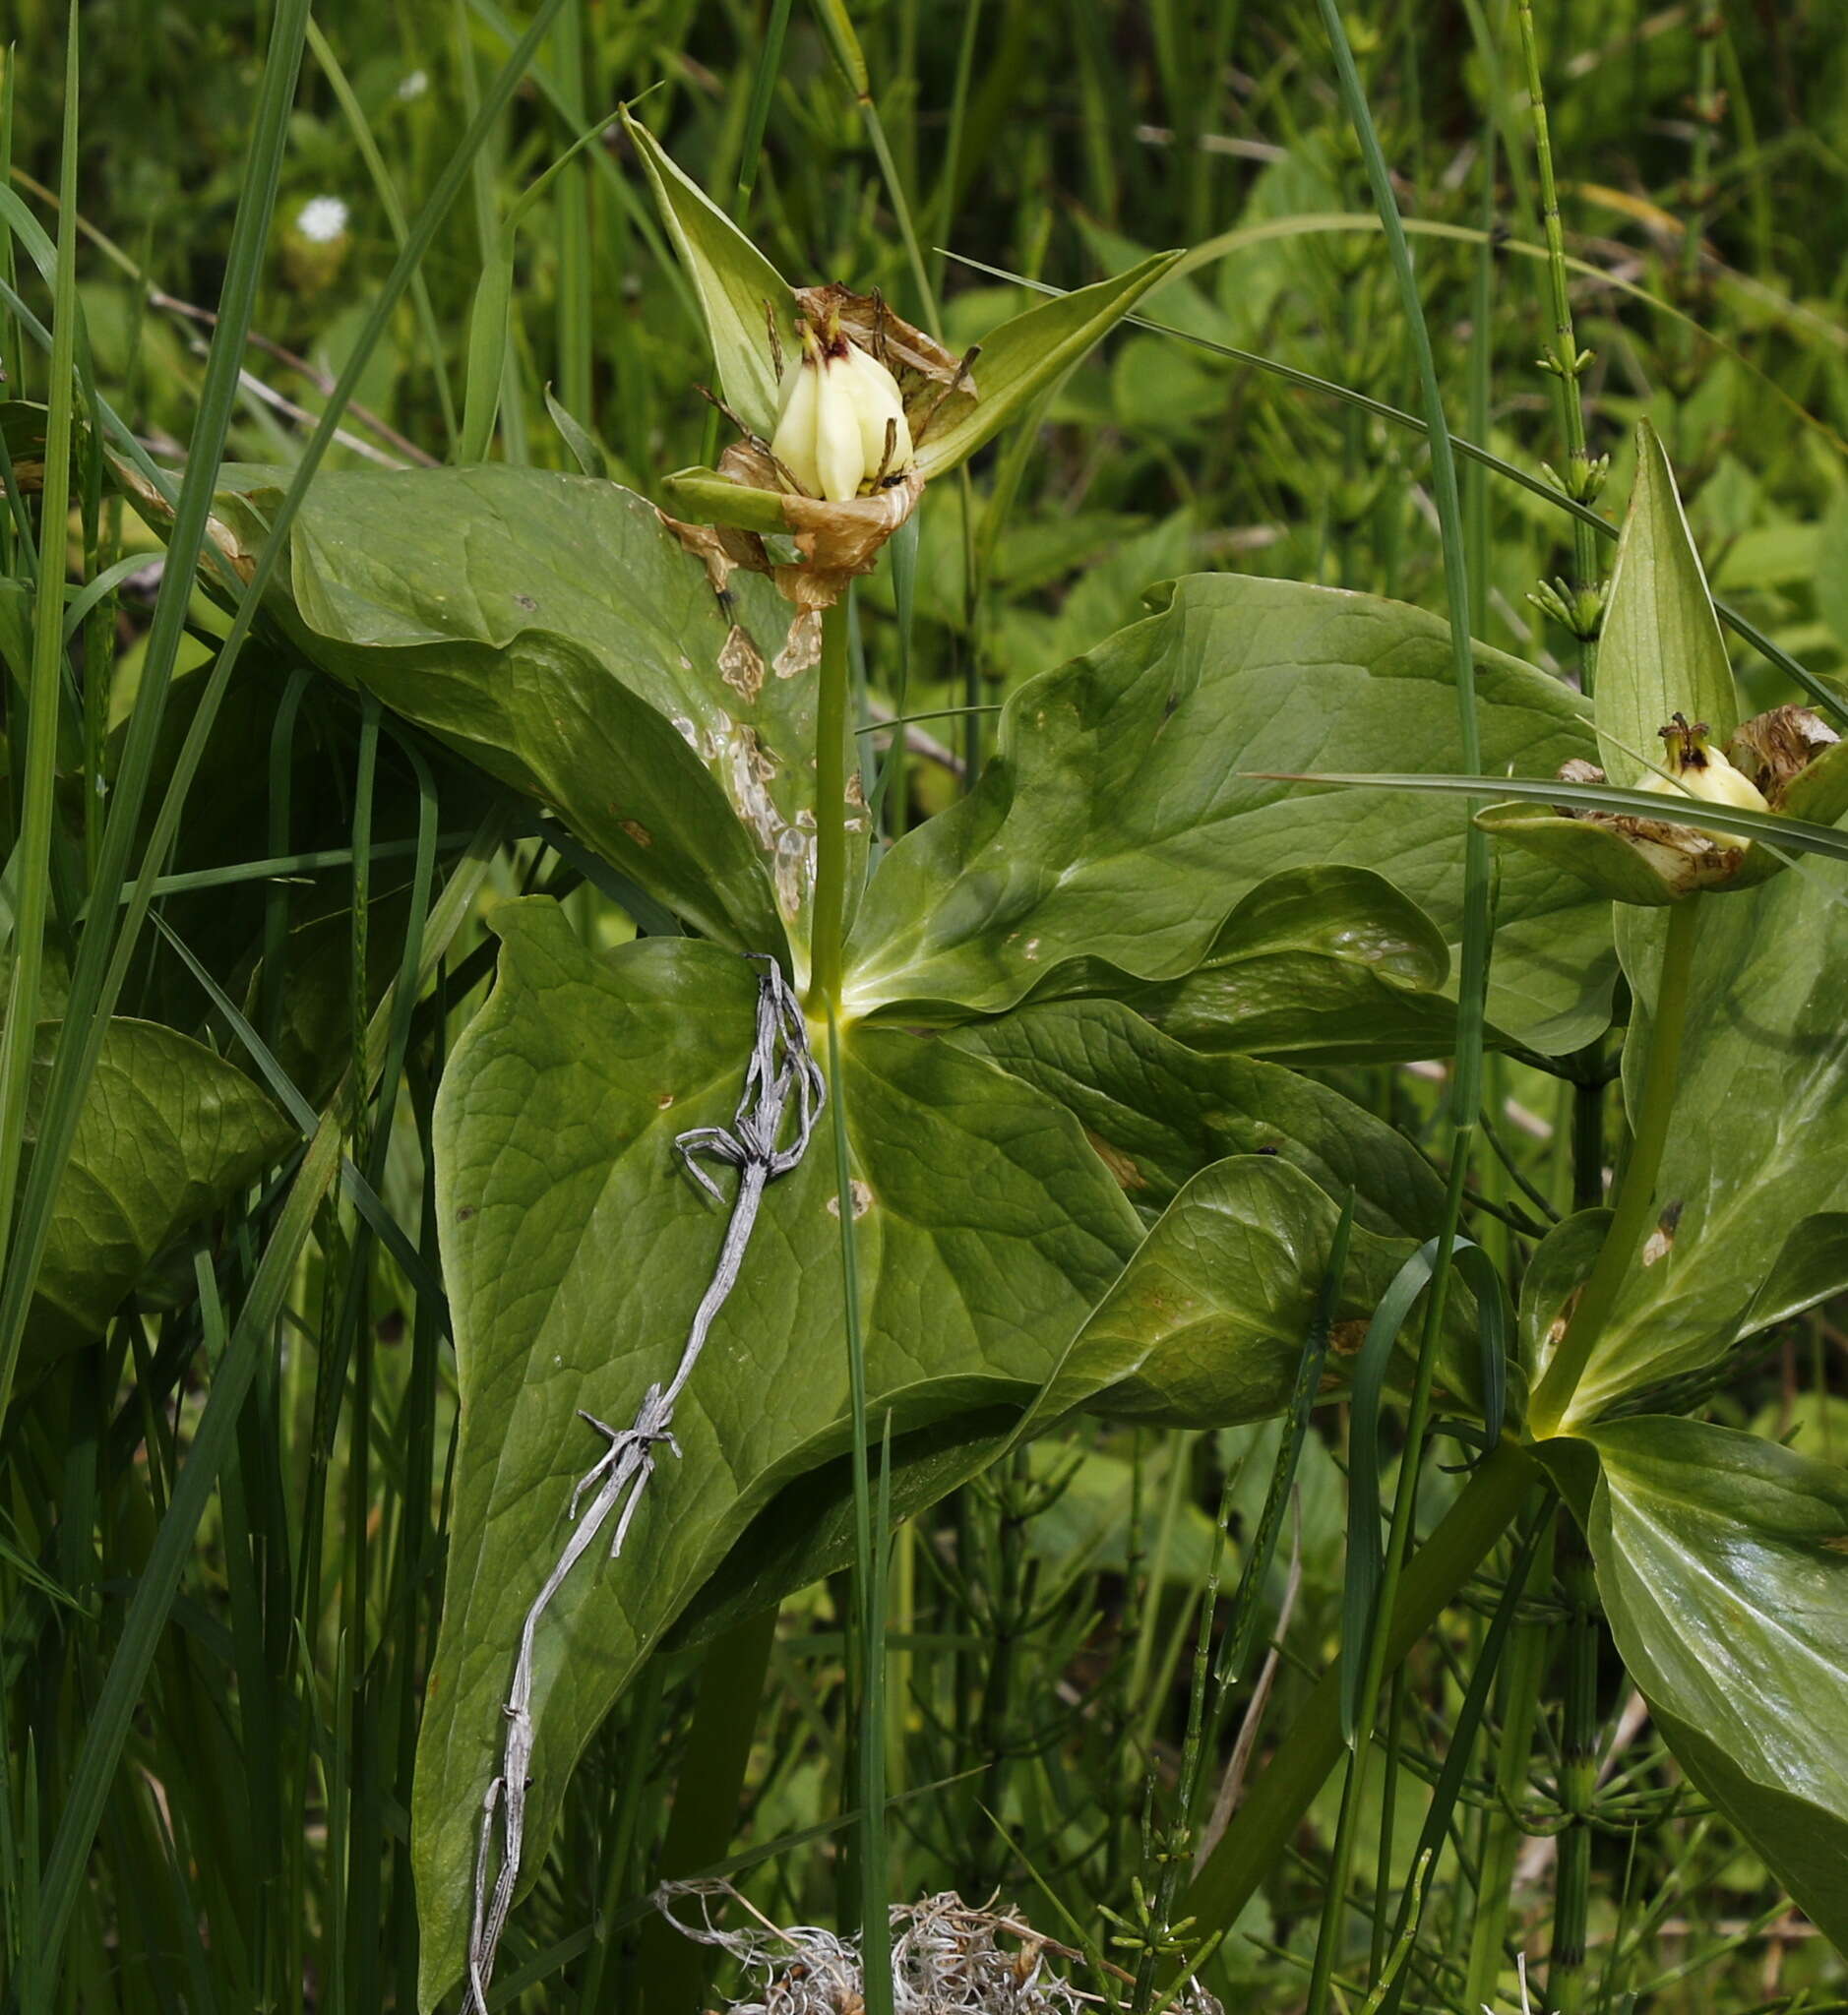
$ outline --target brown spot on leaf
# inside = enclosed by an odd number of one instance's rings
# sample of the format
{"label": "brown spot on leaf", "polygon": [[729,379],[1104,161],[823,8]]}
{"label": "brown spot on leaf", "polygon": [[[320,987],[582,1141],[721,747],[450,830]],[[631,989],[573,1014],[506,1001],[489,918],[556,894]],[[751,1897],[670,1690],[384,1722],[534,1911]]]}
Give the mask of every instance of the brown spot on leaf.
{"label": "brown spot on leaf", "polygon": [[753,639],[741,626],[733,624],[718,656],[718,665],[725,682],[735,690],[747,703],[754,702],[762,690],[765,677],[764,661]]}
{"label": "brown spot on leaf", "polygon": [[513,597],[516,604],[529,613],[537,613],[539,605],[536,599],[523,592],[517,592]]}
{"label": "brown spot on leaf", "polygon": [[1369,1324],[1363,1317],[1335,1323],[1330,1332],[1330,1348],[1337,1356],[1352,1357],[1358,1353],[1364,1342]]}
{"label": "brown spot on leaf", "polygon": [[1563,1341],[1583,1293],[1583,1283],[1571,1291],[1547,1330],[1544,1339],[1544,1349],[1550,1353]]}
{"label": "brown spot on leaf", "polygon": [[1655,1265],[1670,1252],[1674,1245],[1676,1233],[1684,1208],[1684,1200],[1678,1199],[1671,1202],[1664,1210],[1656,1228],[1644,1243],[1641,1257],[1644,1268]]}
{"label": "brown spot on leaf", "polygon": [[1146,1190],[1149,1186],[1135,1160],[1091,1130],[1085,1129],[1085,1135],[1093,1150],[1125,1191]]}
{"label": "brown spot on leaf", "polygon": [[643,848],[652,847],[652,837],[648,830],[638,822],[631,820],[623,820],[619,822],[621,828],[634,843]]}
{"label": "brown spot on leaf", "polygon": [[819,663],[822,640],[822,621],[819,609],[801,609],[791,623],[784,644],[772,660],[772,668],[779,679],[791,678]]}
{"label": "brown spot on leaf", "polygon": [[[870,1186],[855,1178],[851,1184],[853,1217],[855,1222],[865,1216],[872,1206],[874,1198]],[[827,1207],[831,1214],[839,1217],[839,1200],[837,1192],[827,1199]]]}

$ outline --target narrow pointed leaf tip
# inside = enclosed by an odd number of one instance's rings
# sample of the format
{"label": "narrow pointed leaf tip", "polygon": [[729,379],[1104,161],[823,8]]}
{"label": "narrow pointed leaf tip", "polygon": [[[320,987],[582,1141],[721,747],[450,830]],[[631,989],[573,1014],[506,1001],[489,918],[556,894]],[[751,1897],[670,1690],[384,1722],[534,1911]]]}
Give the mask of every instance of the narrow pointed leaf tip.
{"label": "narrow pointed leaf tip", "polygon": [[976,401],[917,445],[917,464],[929,479],[957,467],[1023,410],[1030,401],[1073,367],[1185,256],[1179,249],[1155,254],[1123,274],[1036,305],[992,331],[981,343]]}

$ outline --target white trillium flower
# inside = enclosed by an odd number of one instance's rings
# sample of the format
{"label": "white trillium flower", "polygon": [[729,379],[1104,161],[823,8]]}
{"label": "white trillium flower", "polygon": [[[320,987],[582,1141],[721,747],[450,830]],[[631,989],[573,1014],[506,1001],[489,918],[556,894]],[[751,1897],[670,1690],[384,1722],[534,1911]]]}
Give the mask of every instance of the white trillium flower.
{"label": "white trillium flower", "polygon": [[770,452],[807,494],[837,503],[853,500],[868,483],[903,470],[912,460],[912,443],[897,384],[888,367],[838,332],[827,338],[804,327],[802,360],[783,374],[778,420]]}

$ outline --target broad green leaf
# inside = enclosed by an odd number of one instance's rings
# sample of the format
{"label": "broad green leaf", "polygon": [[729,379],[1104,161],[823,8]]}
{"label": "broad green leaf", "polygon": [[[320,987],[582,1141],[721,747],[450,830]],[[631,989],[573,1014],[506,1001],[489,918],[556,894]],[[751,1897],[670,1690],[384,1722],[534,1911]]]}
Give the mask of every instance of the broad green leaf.
{"label": "broad green leaf", "polygon": [[1848,1471],[1746,1434],[1691,1420],[1648,1417],[1601,1427],[1586,1435],[1600,1462],[1587,1530],[1603,1600],[1619,1651],[1680,1762],[1749,1840],[1800,1907],[1838,1947],[1848,1951]]}
{"label": "broad green leaf", "polygon": [[[157,1024],[117,1017],[105,1033],[98,1068],[77,1125],[69,1166],[59,1189],[29,1332],[29,1351],[40,1358],[98,1336],[123,1297],[141,1281],[151,1263],[185,1233],[224,1206],[296,1139],[295,1130],[273,1101],[242,1072],[182,1033]],[[31,1150],[56,1028],[40,1026],[27,1137]]]}
{"label": "broad green leaf", "polygon": [[1031,1000],[1104,995],[1129,1002],[1144,1017],[1196,1051],[1332,1057],[1427,1056],[1446,1045],[1454,1010],[1442,992],[1450,969],[1449,948],[1429,917],[1381,876],[1357,867],[1291,868],[1265,880],[1238,900],[1199,964],[1177,980],[1149,982],[1130,977],[1101,958],[1070,960],[1032,991]]}
{"label": "broad green leaf", "polygon": [[[777,411],[777,384],[767,324],[773,314],[785,356],[797,356],[792,289],[766,257],[675,164],[651,134],[624,110],[623,127],[644,160],[661,216],[695,288],[706,323],[720,386],[727,403],[751,429],[768,439],[774,430]],[[691,368],[684,375],[690,382],[697,373]]]}
{"label": "broad green leaf", "polygon": [[[554,904],[528,899],[493,912],[503,947],[499,985],[453,1054],[435,1115],[438,1197],[462,1406],[446,1607],[420,1740],[413,1829],[428,2006],[462,1966],[479,1803],[499,1759],[504,1696],[524,1617],[562,1543],[571,1489],[602,1448],[576,1409],[625,1424],[649,1383],[670,1373],[717,1255],[724,1221],[676,1169],[671,1143],[682,1130],[731,1122],[755,1016],[754,969],[708,943],[652,938],[599,958],[583,947]],[[913,1034],[850,1030],[845,1063],[871,1415],[956,1461],[955,1435],[994,1436],[1025,1409],[1140,1236],[1137,1216],[1065,1110],[979,1059]],[[739,1285],[720,1315],[674,1422],[683,1455],[664,1454],[619,1562],[593,1551],[562,1592],[541,1631],[534,1701],[538,1737],[526,1868],[536,1872],[572,1764],[629,1676],[778,1491],[850,1445],[833,1164],[825,1122],[799,1170],[771,1188]]]}
{"label": "broad green leaf", "polygon": [[[1074,1342],[1030,1418],[1029,1428],[1044,1425],[1080,1406],[1112,1418],[1196,1427],[1230,1425],[1266,1418],[1287,1405],[1340,1211],[1333,1200],[1296,1168],[1267,1157],[1244,1154],[1206,1169],[1180,1191]],[[1342,1382],[1365,1321],[1418,1241],[1378,1235],[1353,1229],[1326,1380]],[[1453,1292],[1438,1374],[1439,1403],[1470,1407],[1477,1382],[1473,1304]],[[1408,1382],[1412,1359],[1401,1345],[1387,1378],[1394,1386]]]}
{"label": "broad green leaf", "polygon": [[1092,980],[1186,1046],[1201,1052],[1258,1054],[1306,1062],[1377,1061],[1422,1058],[1447,1051],[1453,1037],[1454,1007],[1444,991],[1450,972],[1450,949],[1431,919],[1381,876],[1363,869],[1333,866],[1284,870],[1242,897],[1199,965],[1176,980],[1140,983],[1101,969]]}
{"label": "broad green leaf", "polygon": [[[1377,765],[1454,767],[1458,749],[1448,633],[1440,620],[1403,604],[1298,583],[1202,574],[1156,590],[1154,614],[1016,693],[1002,717],[996,757],[969,797],[897,843],[869,891],[849,948],[848,1004],[854,1013],[941,1019],[1000,1011],[1043,989],[1058,992],[1060,967],[1089,957],[1139,981],[1172,981],[1200,965],[1240,897],[1285,869],[1341,864],[1385,873],[1452,945],[1460,935],[1462,837],[1460,811],[1395,791],[1353,792],[1264,779],[1263,774]],[[1489,1008],[1496,1026],[1535,1047],[1575,1048],[1607,1023],[1610,975],[1609,908],[1547,864],[1514,857],[1504,863]],[[1544,773],[1590,747],[1575,694],[1517,660],[1477,647],[1484,766]]]}
{"label": "broad green leaf", "polygon": [[1594,707],[1601,763],[1613,785],[1632,785],[1646,773],[1641,758],[1659,761],[1659,731],[1678,710],[1692,721],[1706,721],[1716,746],[1725,746],[1738,722],[1737,698],[1722,633],[1664,451],[1654,429],[1645,421],[1638,424],[1636,476],[1615,560],[1600,638]]}
{"label": "broad green leaf", "polygon": [[1155,254],[1127,273],[1037,304],[986,335],[973,374],[978,396],[973,401],[952,400],[958,409],[946,423],[929,430],[917,445],[916,463],[928,479],[956,468],[1025,409],[1038,395],[1083,357],[1180,260],[1180,251]]}
{"label": "broad green leaf", "polygon": [[[1848,1284],[1848,1057],[1841,1040],[1842,1002],[1848,993],[1848,885],[1834,866],[1819,862],[1785,874],[1737,900],[1700,900],[1692,993],[1678,1077],[1677,1102],[1652,1206],[1657,1228],[1633,1262],[1609,1323],[1577,1388],[1572,1417],[1586,1422],[1620,1396],[1711,1366],[1736,1343]],[[1660,959],[1660,914],[1630,910],[1619,918],[1619,946],[1638,1003],[1626,1052],[1627,1090],[1633,1102]]]}
{"label": "broad green leaf", "polygon": [[[807,637],[766,579],[732,573],[721,601],[704,564],[684,550],[651,505],[624,489],[585,477],[489,464],[468,469],[338,473],[316,483],[290,535],[289,608],[303,645],[317,661],[458,748],[490,773],[552,806],[586,844],[711,938],[740,948],[776,949],[787,936],[800,952],[813,851],[815,690]],[[856,844],[864,846],[864,822],[855,810]]]}
{"label": "broad green leaf", "polygon": [[1298,1168],[1331,1195],[1356,1191],[1356,1223],[1371,1231],[1424,1236],[1435,1229],[1442,1210],[1443,1185],[1423,1156],[1397,1131],[1328,1087],[1276,1065],[1237,1056],[1202,1056],[1168,1038],[1118,1002],[1097,1000],[1037,1006],[960,1030],[946,1040],[985,1058],[1073,1110],[1092,1146],[1141,1213],[1157,1215],[1196,1174],[1233,1155],[1266,1154]]}

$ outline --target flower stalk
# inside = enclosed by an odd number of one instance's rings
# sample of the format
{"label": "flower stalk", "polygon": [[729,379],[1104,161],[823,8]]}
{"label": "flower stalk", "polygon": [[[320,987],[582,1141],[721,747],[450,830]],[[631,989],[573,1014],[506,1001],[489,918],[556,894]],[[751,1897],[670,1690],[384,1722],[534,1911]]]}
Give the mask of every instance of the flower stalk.
{"label": "flower stalk", "polygon": [[1649,1227],[1657,1180],[1677,1095],[1699,909],[1698,901],[1691,899],[1669,906],[1667,930],[1634,1140],[1620,1187],[1615,1213],[1598,1258],[1566,1332],[1530,1402],[1529,1427],[1536,1441],[1558,1435],[1569,1418],[1571,1399],[1611,1314],[1626,1274]]}
{"label": "flower stalk", "polygon": [[838,1008],[841,993],[847,859],[847,820],[848,611],[844,599],[823,610],[817,720],[817,815],[816,867],[812,920],[809,1003],[811,1013],[832,1013]]}
{"label": "flower stalk", "polygon": [[[1594,354],[1578,347],[1570,295],[1563,228],[1531,0],[1520,0],[1518,14],[1541,197],[1554,336],[1539,358],[1541,368],[1557,379],[1568,453],[1566,471],[1558,486],[1573,502],[1588,507],[1595,503],[1608,473],[1608,458],[1591,458],[1588,448],[1580,381]],[[1588,698],[1594,691],[1603,600],[1599,580],[1596,530],[1585,519],[1573,519],[1573,579],[1566,594],[1545,585],[1532,597],[1541,608],[1571,631],[1581,644],[1581,686]]]}

